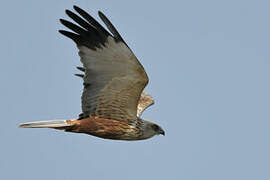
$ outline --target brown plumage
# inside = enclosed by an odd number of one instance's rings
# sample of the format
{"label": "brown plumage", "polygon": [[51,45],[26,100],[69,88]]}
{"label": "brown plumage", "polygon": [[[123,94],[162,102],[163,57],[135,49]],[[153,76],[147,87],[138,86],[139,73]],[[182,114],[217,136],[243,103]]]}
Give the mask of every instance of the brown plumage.
{"label": "brown plumage", "polygon": [[71,120],[67,121],[67,123],[73,125],[64,129],[68,132],[83,133],[103,138],[108,139],[116,139],[129,140],[130,136],[132,136],[135,134],[139,134],[140,130],[125,123],[117,121],[117,120],[108,119],[95,117],[91,117],[80,120],[72,121]]}
{"label": "brown plumage", "polygon": [[61,129],[69,132],[84,133],[99,137],[108,139],[127,140],[135,140],[146,139],[159,134],[164,134],[164,131],[156,124],[152,122],[144,120],[140,117],[141,113],[148,107],[154,103],[153,98],[148,94],[143,91],[149,80],[145,70],[116,29],[103,13],[99,12],[99,15],[111,33],[111,34],[96,21],[96,20],[83,10],[74,5],[74,9],[80,16],[66,9],[67,15],[77,23],[77,25],[60,18],[61,23],[74,32],[60,30],[59,32],[74,41],[79,49],[79,53],[83,67],[76,67],[85,74],[74,74],[83,78],[84,86],[82,97],[82,112],[78,119],[68,120],[63,120],[45,121],[21,124],[20,127],[44,128],[45,127],[50,128]]}

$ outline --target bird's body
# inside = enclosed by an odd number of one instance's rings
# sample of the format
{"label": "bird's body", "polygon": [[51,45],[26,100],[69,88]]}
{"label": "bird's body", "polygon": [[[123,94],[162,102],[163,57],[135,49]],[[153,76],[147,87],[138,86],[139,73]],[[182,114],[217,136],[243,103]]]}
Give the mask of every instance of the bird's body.
{"label": "bird's body", "polygon": [[99,15],[112,34],[103,28],[98,22],[82,9],[74,6],[75,11],[80,14],[83,18],[68,10],[66,12],[78,25],[72,23],[68,21],[61,19],[61,23],[76,33],[62,30],[58,31],[72,40],[77,44],[83,67],[77,68],[85,73],[76,75],[83,78],[84,82],[84,88],[82,96],[82,112],[78,119],[68,120],[60,120],[24,123],[19,127],[42,128],[51,128],[64,130],[70,132],[83,133],[107,139],[124,140],[139,140],[146,139],[159,134],[164,134],[164,132],[159,126],[152,122],[144,120],[140,118],[141,113],[148,107],[154,103],[153,98],[148,94],[143,91],[148,82],[148,77],[143,67],[112,24],[100,11]]}

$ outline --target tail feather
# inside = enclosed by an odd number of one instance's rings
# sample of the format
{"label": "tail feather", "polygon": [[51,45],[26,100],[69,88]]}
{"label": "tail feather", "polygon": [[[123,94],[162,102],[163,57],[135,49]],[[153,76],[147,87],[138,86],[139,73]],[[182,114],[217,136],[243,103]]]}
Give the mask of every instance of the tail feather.
{"label": "tail feather", "polygon": [[30,122],[24,123],[19,125],[20,128],[59,128],[59,129],[72,126],[71,124],[68,124],[67,120],[47,120],[49,121],[44,121]]}

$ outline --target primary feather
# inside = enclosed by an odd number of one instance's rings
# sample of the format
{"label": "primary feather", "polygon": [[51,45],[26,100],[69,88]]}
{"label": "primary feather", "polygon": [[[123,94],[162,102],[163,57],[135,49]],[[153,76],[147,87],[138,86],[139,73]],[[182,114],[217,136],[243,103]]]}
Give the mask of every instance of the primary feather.
{"label": "primary feather", "polygon": [[63,19],[59,21],[73,32],[62,30],[58,31],[72,40],[77,44],[83,68],[77,68],[84,71],[84,75],[80,74],[76,74],[76,76],[83,77],[84,83],[84,88],[82,96],[82,109],[83,113],[80,117],[85,118],[91,116],[96,116],[120,121],[133,124],[133,122],[137,120],[137,108],[141,94],[148,81],[148,77],[143,67],[130,49],[126,44],[116,29],[103,13],[99,12],[99,15],[111,33],[110,33],[105,29],[85,11],[74,5],[74,8],[78,15],[66,9],[66,14],[78,24],[75,24]]}
{"label": "primary feather", "polygon": [[[145,120],[140,117],[143,111],[154,103],[153,98],[148,94],[143,91],[148,82],[148,77],[143,67],[116,29],[106,16],[100,12],[98,14],[107,27],[109,31],[100,25],[97,21],[81,8],[74,6],[75,13],[66,9],[66,13],[75,23],[70,22],[60,18],[61,23],[71,31],[62,30],[58,31],[65,36],[73,40],[77,45],[83,66],[76,68],[83,73],[74,75],[82,78],[84,87],[82,95],[82,111],[78,119],[66,120],[58,120],[31,122],[21,124],[20,127],[25,128],[51,128],[78,133],[84,133],[99,137],[108,139],[127,140],[140,140],[149,138],[159,134],[166,135],[162,128],[153,122]],[[75,14],[76,12],[80,15]]]}

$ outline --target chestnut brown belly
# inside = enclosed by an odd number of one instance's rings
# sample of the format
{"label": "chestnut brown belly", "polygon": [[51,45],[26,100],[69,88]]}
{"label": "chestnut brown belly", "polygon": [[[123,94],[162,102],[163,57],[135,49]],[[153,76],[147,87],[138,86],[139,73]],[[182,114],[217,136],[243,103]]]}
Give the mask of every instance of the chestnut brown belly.
{"label": "chestnut brown belly", "polygon": [[74,121],[71,121],[67,122],[74,125],[70,128],[65,131],[79,133],[83,133],[107,139],[124,140],[136,140],[136,139],[140,134],[140,132],[138,128],[132,126],[120,121],[109,119],[95,117],[91,117],[83,119]]}

